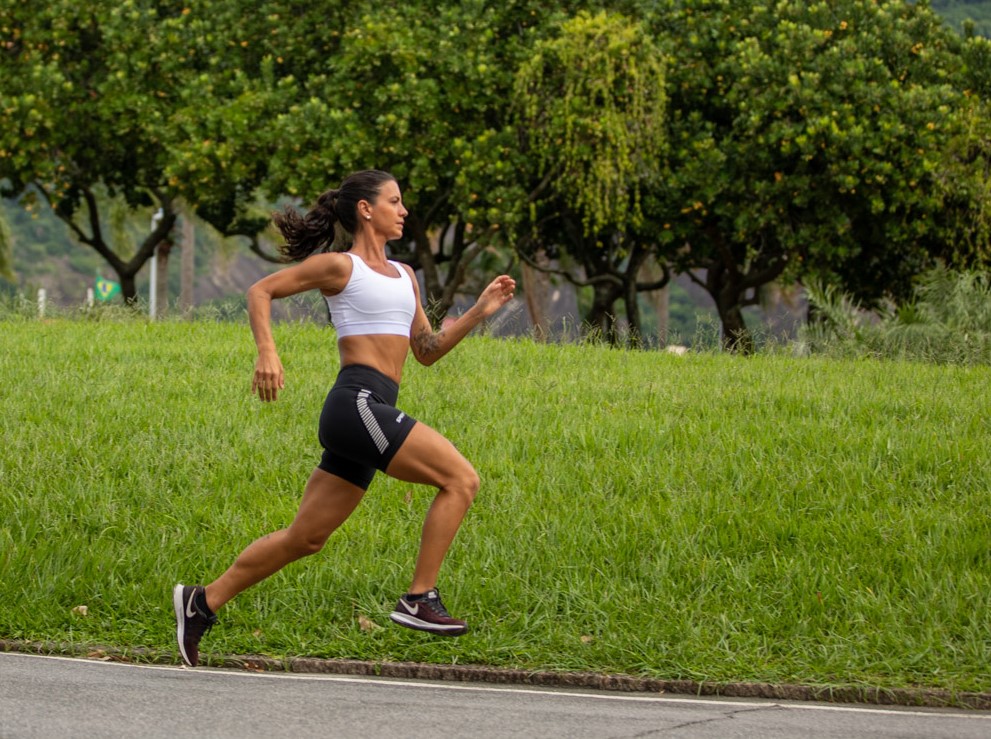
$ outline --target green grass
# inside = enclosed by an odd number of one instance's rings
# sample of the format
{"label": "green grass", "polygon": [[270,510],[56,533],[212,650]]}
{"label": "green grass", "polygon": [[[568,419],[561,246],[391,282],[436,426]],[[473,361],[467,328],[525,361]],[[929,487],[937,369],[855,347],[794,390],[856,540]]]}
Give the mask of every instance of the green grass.
{"label": "green grass", "polygon": [[[759,356],[746,359],[712,353],[684,356],[472,337],[432,369],[409,362],[399,405],[451,438],[480,471],[484,486],[442,570],[441,586],[451,611],[470,620],[472,631],[458,640],[443,640],[392,626],[386,616],[409,579],[430,491],[378,477],[362,505],[321,553],[291,566],[232,601],[202,645],[206,656],[245,653],[604,671],[675,679],[991,690],[991,479],[988,368]],[[173,655],[170,587],[214,578],[255,537],[289,523],[319,452],[315,421],[338,366],[333,332],[311,325],[279,325],[276,332],[289,383],[278,403],[264,406],[248,393],[255,352],[247,326],[228,323],[9,319],[1,322],[4,350],[0,355],[0,638],[103,644]],[[384,627],[362,631],[359,614]]]}

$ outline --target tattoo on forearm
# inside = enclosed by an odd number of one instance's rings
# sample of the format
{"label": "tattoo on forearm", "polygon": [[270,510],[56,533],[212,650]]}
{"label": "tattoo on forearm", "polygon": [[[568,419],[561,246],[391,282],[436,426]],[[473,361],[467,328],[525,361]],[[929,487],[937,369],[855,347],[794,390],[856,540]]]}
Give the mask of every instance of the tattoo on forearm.
{"label": "tattoo on forearm", "polygon": [[423,356],[428,356],[432,355],[438,351],[440,345],[439,334],[435,334],[431,330],[423,329],[414,337],[414,342],[418,353]]}

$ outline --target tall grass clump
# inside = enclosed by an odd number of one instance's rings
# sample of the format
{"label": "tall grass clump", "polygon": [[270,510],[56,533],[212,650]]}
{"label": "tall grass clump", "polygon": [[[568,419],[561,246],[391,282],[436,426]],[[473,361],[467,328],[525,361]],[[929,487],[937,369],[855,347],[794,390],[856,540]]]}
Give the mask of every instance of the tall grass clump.
{"label": "tall grass clump", "polygon": [[[231,601],[201,647],[204,660],[232,654],[369,659],[620,673],[674,679],[991,690],[991,427],[989,367],[714,353],[673,354],[471,337],[434,367],[407,363],[399,406],[453,440],[480,472],[482,488],[442,570],[440,584],[451,612],[468,619],[472,631],[454,641],[391,626],[387,615],[409,583],[431,490],[378,477],[357,510],[319,554],[292,565]],[[210,581],[255,537],[289,524],[320,452],[316,431],[320,407],[338,369],[334,330],[309,323],[281,323],[274,328],[288,384],[276,403],[261,404],[249,391],[256,350],[244,322],[59,319],[0,321],[4,349],[0,358],[0,638],[146,650],[151,657],[176,660],[170,592],[174,583]]]}
{"label": "tall grass clump", "polygon": [[973,271],[954,271],[940,267],[923,275],[914,289],[913,299],[901,305],[891,305],[875,313],[865,311],[855,302],[834,288],[813,284],[808,289],[810,303],[817,313],[817,320],[804,327],[800,338],[811,352],[838,357],[867,357],[958,364],[991,364],[991,274]]}

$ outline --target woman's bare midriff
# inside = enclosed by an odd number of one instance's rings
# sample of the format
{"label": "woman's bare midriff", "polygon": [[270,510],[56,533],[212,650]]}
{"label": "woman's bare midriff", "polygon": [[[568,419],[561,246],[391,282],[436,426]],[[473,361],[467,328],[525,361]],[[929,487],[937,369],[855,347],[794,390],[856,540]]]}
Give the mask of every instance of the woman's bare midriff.
{"label": "woman's bare midriff", "polygon": [[366,335],[343,337],[338,340],[341,367],[356,364],[364,365],[377,370],[394,380],[397,384],[401,382],[403,368],[410,346],[408,337],[384,334]]}

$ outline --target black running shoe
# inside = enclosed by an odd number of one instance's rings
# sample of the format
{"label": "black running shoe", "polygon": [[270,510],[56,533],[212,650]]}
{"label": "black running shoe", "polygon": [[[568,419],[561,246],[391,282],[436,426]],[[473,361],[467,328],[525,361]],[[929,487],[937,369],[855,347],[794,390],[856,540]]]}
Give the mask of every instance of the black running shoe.
{"label": "black running shoe", "polygon": [[390,615],[391,620],[406,627],[442,635],[455,636],[463,634],[467,631],[467,625],[465,621],[452,618],[442,603],[438,590],[435,588],[420,596],[403,595],[399,600],[395,610]]}
{"label": "black running shoe", "polygon": [[199,609],[195,603],[195,596],[205,589],[201,586],[184,586],[178,583],[173,589],[173,601],[177,626],[176,632],[179,649],[183,662],[191,667],[197,666],[199,661],[198,645],[202,637],[218,620],[215,614],[208,615]]}

